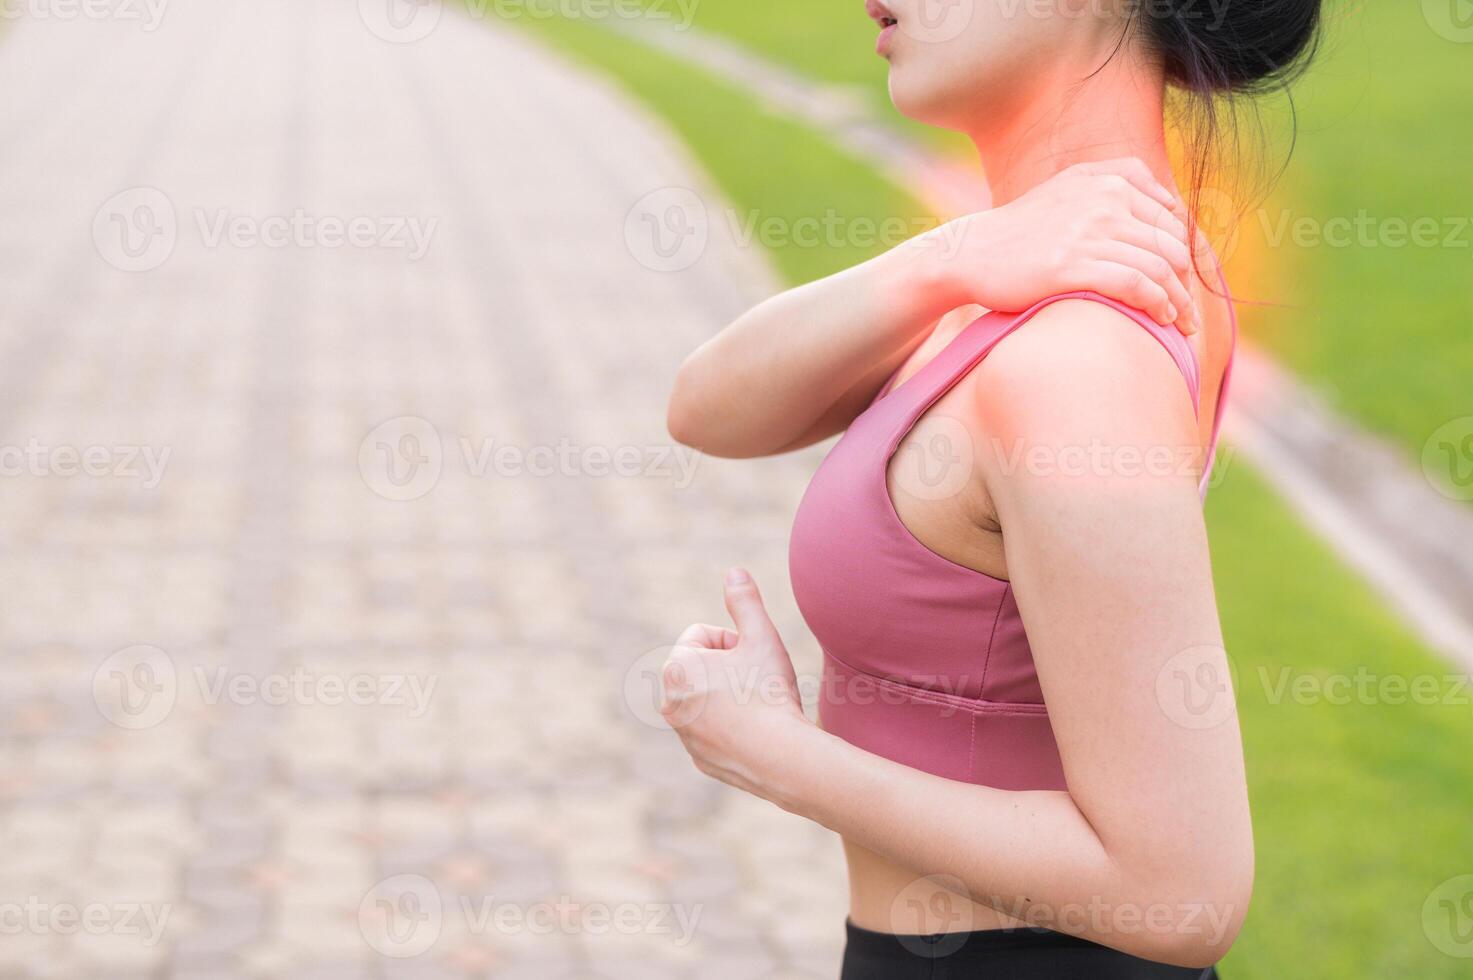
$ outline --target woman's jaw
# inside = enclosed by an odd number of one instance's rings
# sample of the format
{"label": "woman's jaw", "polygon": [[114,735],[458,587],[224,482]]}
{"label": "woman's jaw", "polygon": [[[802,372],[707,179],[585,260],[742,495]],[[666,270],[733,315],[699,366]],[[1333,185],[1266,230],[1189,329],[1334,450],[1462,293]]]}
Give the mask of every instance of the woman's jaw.
{"label": "woman's jaw", "polygon": [[866,0],[866,11],[880,30],[879,51],[889,62],[889,91],[899,112],[917,121],[966,134],[978,149],[996,205],[1004,203],[1075,163],[1132,156],[1143,158],[1166,184],[1172,185],[1163,121],[1164,79],[1160,63],[1132,43],[1120,43],[1126,24],[1104,4],[1090,4],[1070,12],[1067,4],[1001,4],[983,0]]}

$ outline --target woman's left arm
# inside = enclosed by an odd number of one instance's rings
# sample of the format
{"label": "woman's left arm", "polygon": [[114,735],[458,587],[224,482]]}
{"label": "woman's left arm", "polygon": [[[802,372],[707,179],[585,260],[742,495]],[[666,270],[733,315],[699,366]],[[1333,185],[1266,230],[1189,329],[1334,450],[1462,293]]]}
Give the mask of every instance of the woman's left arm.
{"label": "woman's left arm", "polygon": [[871,755],[819,730],[802,716],[790,661],[750,579],[740,572],[727,582],[727,603],[737,630],[693,626],[679,641],[665,673],[667,713],[701,770],[827,826],[850,840],[922,874],[950,874],[964,883],[971,899],[1013,916],[1157,961],[1202,967],[1221,960],[1241,926],[1253,883],[1253,848],[1239,731],[1217,614],[1193,458],[1197,429],[1182,377],[1158,343],[1125,317],[1100,304],[1070,300],[1052,305],[996,349],[970,377],[979,471],[1003,528],[1008,571],[1025,623],[1067,779],[1068,791],[1006,791],[944,779]]}

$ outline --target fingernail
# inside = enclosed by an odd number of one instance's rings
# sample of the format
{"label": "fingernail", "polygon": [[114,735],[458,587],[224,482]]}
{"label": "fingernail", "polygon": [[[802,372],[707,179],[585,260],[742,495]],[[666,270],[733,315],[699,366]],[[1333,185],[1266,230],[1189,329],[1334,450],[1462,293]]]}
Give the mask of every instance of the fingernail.
{"label": "fingernail", "polygon": [[731,568],[726,575],[726,584],[729,586],[738,586],[748,584],[751,580],[750,576],[746,570],[741,568]]}
{"label": "fingernail", "polygon": [[1167,312],[1167,322],[1176,322],[1178,319],[1178,312],[1174,305],[1169,305]]}

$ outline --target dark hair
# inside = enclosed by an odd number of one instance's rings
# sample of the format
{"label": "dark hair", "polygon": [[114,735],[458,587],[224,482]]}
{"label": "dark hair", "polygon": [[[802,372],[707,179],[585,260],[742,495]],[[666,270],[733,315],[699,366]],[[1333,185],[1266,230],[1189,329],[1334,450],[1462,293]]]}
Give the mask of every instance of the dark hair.
{"label": "dark hair", "polygon": [[1283,86],[1303,68],[1318,42],[1322,0],[1144,0],[1140,12],[1147,41],[1164,59],[1168,81],[1189,92],[1205,96],[1236,93],[1254,93]]}
{"label": "dark hair", "polygon": [[[1167,82],[1177,91],[1190,162],[1190,210],[1194,219],[1199,219],[1204,187],[1219,158],[1225,128],[1230,128],[1236,143],[1238,117],[1235,96],[1287,92],[1289,83],[1303,71],[1320,43],[1322,0],[1134,0],[1138,5],[1129,27],[1163,62]],[[1264,170],[1261,191],[1265,193],[1289,162],[1287,154],[1278,171],[1270,175]],[[1290,153],[1293,145],[1293,98],[1287,99],[1290,121]],[[1229,216],[1234,223],[1242,214]]]}

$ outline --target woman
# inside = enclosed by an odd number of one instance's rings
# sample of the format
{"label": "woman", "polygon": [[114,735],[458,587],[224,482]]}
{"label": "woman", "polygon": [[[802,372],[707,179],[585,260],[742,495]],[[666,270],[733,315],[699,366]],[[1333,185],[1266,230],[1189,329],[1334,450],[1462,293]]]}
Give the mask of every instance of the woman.
{"label": "woman", "polygon": [[1168,85],[1196,99],[1210,121],[1212,100],[1282,81],[1312,46],[1319,24],[1319,0],[1256,0],[951,4],[970,15],[946,28],[919,0],[870,0],[897,108],[918,120],[966,132],[981,154],[996,206],[857,267],[764,301],[691,356],[678,374],[668,419],[676,439],[712,454],[745,457],[785,452],[845,431],[805,494],[792,535],[794,596],[825,652],[819,728],[803,717],[792,664],[749,576],[734,569],[725,587],[735,630],[697,624],[681,634],[664,672],[665,711],[700,770],[822,824],[843,836],[852,887],[843,977],[1208,977],[1241,928],[1253,881],[1253,844],[1241,748],[1213,591],[1200,499],[1218,429],[1235,333],[1234,313],[1210,252],[1191,234],[1169,160],[1163,115]]}

